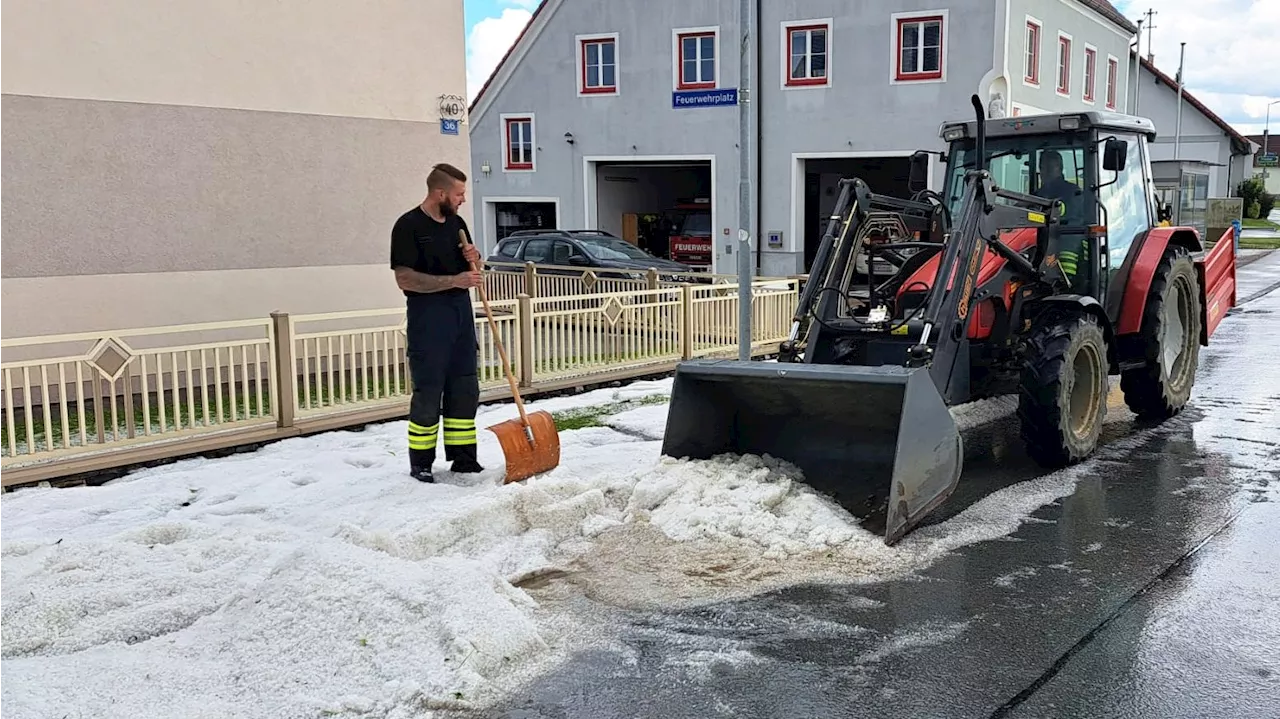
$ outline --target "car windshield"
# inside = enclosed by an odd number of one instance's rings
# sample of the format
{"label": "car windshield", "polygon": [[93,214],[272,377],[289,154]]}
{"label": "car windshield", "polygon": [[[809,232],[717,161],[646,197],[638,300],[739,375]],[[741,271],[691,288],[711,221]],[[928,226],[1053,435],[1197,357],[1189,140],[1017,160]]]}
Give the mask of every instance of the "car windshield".
{"label": "car windshield", "polygon": [[597,260],[646,260],[653,259],[650,255],[637,247],[625,241],[618,239],[598,237],[577,239],[585,251],[593,258]]}
{"label": "car windshield", "polygon": [[[989,138],[986,144],[990,173],[995,184],[1007,190],[1062,200],[1066,207],[1065,224],[1081,224],[1085,222],[1089,205],[1089,189],[1086,181],[1085,154],[1085,137],[1076,135],[1055,134],[1036,136]],[[947,205],[954,219],[959,217],[964,190],[964,172],[973,168],[975,149],[971,140],[953,145],[951,168],[946,190]]]}
{"label": "car windshield", "polygon": [[686,236],[709,236],[711,233],[711,219],[709,213],[701,212],[694,212],[689,214],[685,217],[679,234]]}

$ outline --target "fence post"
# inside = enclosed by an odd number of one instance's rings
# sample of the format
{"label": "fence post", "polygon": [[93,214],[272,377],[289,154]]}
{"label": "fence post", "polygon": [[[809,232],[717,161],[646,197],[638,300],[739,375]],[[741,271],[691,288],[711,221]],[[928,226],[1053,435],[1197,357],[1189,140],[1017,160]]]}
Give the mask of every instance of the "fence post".
{"label": "fence post", "polygon": [[646,271],[647,289],[651,290],[655,290],[659,289],[659,276],[656,268],[651,267]]}
{"label": "fence post", "polygon": [[681,286],[680,319],[681,351],[682,358],[686,360],[692,359],[694,346],[693,333],[693,285],[685,282]]}
{"label": "fence post", "polygon": [[525,290],[524,294],[531,298],[539,296],[537,289],[537,276],[536,265],[532,262],[526,261],[524,270],[525,272]]}
{"label": "fence post", "polygon": [[297,401],[297,370],[294,358],[294,340],[288,312],[272,312],[270,316],[273,322],[275,342],[276,367],[274,369],[274,382],[277,388],[277,427],[288,428],[294,426],[295,412],[295,405]]}
{"label": "fence post", "polygon": [[519,382],[522,387],[531,387],[534,380],[534,314],[531,295],[522,293],[517,296],[517,341],[519,356]]}

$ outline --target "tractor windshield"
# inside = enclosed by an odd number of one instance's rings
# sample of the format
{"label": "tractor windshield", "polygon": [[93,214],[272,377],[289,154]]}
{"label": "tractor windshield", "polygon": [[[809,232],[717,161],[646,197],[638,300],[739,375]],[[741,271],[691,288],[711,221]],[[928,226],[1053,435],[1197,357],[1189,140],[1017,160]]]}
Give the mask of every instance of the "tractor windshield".
{"label": "tractor windshield", "polygon": [[[1082,135],[1063,134],[987,138],[986,152],[993,181],[1003,189],[1061,200],[1065,206],[1064,225],[1087,225],[1090,213],[1089,184],[1086,180],[1085,155],[1086,137]],[[975,166],[975,148],[972,139],[952,144],[950,168],[944,191],[952,217],[958,217],[964,190],[964,173]]]}

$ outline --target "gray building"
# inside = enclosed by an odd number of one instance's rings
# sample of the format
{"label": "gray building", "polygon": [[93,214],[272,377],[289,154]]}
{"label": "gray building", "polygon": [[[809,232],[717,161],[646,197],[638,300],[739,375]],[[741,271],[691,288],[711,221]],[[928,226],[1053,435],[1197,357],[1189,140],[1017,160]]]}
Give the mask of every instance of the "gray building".
{"label": "gray building", "polygon": [[[477,232],[488,250],[513,230],[544,226],[608,230],[658,254],[696,261],[702,249],[709,269],[733,273],[738,189],[738,3],[733,1],[638,3],[546,0],[474,101],[469,113]],[[772,0],[759,3],[759,50],[754,62],[756,127],[753,216],[757,273],[777,276],[806,271],[821,235],[820,219],[834,202],[837,179],[856,173],[882,194],[906,194],[907,157],[916,149],[943,149],[938,133],[943,120],[971,117],[970,97],[976,92],[996,117],[1080,109],[1124,108],[1127,98],[1130,43],[1137,29],[1105,0]],[[940,190],[944,177],[936,167],[931,186]]]}
{"label": "gray building", "polygon": [[1242,179],[1250,176],[1254,144],[1184,88],[1182,95],[1181,127],[1178,122],[1178,90],[1176,78],[1168,75],[1144,57],[1136,67],[1141,81],[1127,106],[1128,111],[1151,119],[1157,131],[1157,138],[1151,145],[1150,155],[1153,163],[1178,160],[1203,169],[1194,171],[1198,197],[1229,197]]}

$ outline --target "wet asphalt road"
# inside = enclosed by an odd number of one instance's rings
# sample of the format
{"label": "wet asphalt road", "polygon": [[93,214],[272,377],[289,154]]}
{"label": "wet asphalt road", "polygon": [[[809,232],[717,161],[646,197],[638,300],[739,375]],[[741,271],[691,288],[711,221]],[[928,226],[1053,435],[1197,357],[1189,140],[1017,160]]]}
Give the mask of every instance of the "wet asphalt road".
{"label": "wet asphalt road", "polygon": [[[1226,320],[1202,355],[1192,407],[1159,427],[1135,426],[1131,415],[1110,424],[1103,449],[1087,464],[1073,494],[1042,508],[1010,537],[963,547],[912,579],[868,585],[794,587],[759,596],[677,612],[622,612],[630,658],[607,652],[580,654],[517,692],[509,705],[483,714],[508,719],[634,717],[1150,717],[1155,718],[1280,717],[1280,361],[1280,257],[1280,251],[1241,269],[1239,299],[1249,301]],[[1038,476],[1036,468],[1019,457],[1016,426],[1006,419],[965,438],[968,447],[963,487],[932,521],[940,521],[1004,486]],[[749,660],[712,663],[695,672],[681,667],[681,659],[698,650],[721,651],[726,647]],[[1111,414],[1127,414],[1113,395]]]}

